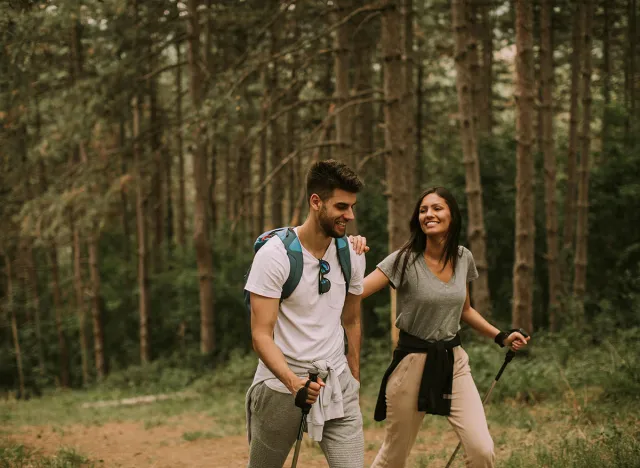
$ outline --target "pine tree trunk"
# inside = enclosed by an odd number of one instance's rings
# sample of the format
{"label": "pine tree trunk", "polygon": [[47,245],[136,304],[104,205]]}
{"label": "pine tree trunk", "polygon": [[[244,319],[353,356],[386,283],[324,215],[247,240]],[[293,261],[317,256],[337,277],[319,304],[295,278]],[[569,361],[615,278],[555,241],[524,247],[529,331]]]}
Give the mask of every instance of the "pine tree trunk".
{"label": "pine tree trunk", "polygon": [[20,398],[25,398],[25,383],[24,372],[21,349],[18,329],[18,325],[16,313],[14,305],[13,280],[12,265],[8,254],[5,252],[5,270],[7,278],[7,288],[6,292],[7,302],[7,306],[11,319],[12,336],[16,361],[16,365],[18,374]]}
{"label": "pine tree trunk", "polygon": [[[122,231],[125,241],[123,244],[124,259],[131,260],[130,237],[129,214],[127,190],[121,188],[120,192],[121,216]],[[125,148],[127,144],[126,139],[126,130],[124,118],[120,121],[119,136],[119,144],[120,148]],[[127,160],[129,156],[128,150],[121,153],[121,173],[123,176],[128,173]]]}
{"label": "pine tree trunk", "polygon": [[[268,144],[267,134],[268,104],[269,106],[267,69],[264,66],[261,72],[261,79],[263,86],[263,95],[260,114],[261,124],[264,130],[261,134],[260,139],[258,178],[259,182],[265,179],[267,170],[268,154],[267,144]],[[266,229],[266,223],[265,202],[263,197],[259,196],[254,196],[254,202],[256,205],[256,221],[257,225],[254,229],[254,233],[259,234]]]}
{"label": "pine tree trunk", "polygon": [[149,99],[150,107],[149,121],[150,131],[150,146],[152,154],[153,166],[151,178],[151,194],[153,217],[153,244],[152,253],[153,271],[159,273],[162,269],[162,244],[164,240],[163,185],[164,163],[161,150],[161,144],[162,126],[158,114],[159,115],[156,79],[152,78],[150,81]]}
{"label": "pine tree trunk", "polygon": [[57,247],[53,244],[50,248],[49,252],[51,267],[51,286],[55,316],[55,320],[59,351],[59,361],[60,383],[62,387],[69,387],[70,383],[69,376],[69,354],[66,336],[64,332],[63,317],[63,304],[60,286],[58,261],[57,252]]}
{"label": "pine tree trunk", "polygon": [[474,74],[470,63],[478,59],[469,44],[472,40],[468,21],[469,13],[466,11],[469,5],[466,0],[452,0],[452,14],[455,44],[456,83],[460,121],[460,135],[463,152],[463,162],[465,169],[465,190],[468,202],[468,237],[480,277],[474,282],[471,291],[473,307],[486,317],[491,315],[491,306],[488,279],[488,267],[486,257],[486,235],[484,223],[481,179],[480,174],[480,167],[477,146],[477,135],[474,119],[473,90]]}
{"label": "pine tree trunk", "polygon": [[88,385],[90,380],[89,367],[89,347],[86,322],[86,307],[84,301],[82,263],[81,262],[81,250],[82,246],[81,242],[79,229],[72,223],[71,230],[73,234],[74,275],[74,285],[76,304],[76,309],[78,317],[78,323],[80,342],[81,360],[83,383],[84,387]]}
{"label": "pine tree trunk", "polygon": [[611,82],[612,73],[611,48],[611,41],[612,37],[611,30],[612,25],[611,0],[603,0],[602,4],[603,12],[603,35],[602,40],[603,60],[601,73],[603,86],[602,90],[604,105],[602,120],[602,124],[601,135],[603,152],[606,154],[609,148],[611,128],[611,91],[612,87]]}
{"label": "pine tree trunk", "polygon": [[493,128],[493,95],[492,91],[493,85],[493,34],[494,22],[492,18],[492,2],[488,1],[480,1],[479,6],[481,20],[480,37],[482,44],[482,70],[481,68],[482,80],[480,102],[478,107],[480,116],[478,128],[479,135],[483,137],[491,135]]}
{"label": "pine tree trunk", "polygon": [[515,261],[513,271],[513,294],[512,327],[517,328],[522,327],[529,332],[533,330],[532,304],[533,298],[534,245],[535,233],[534,214],[535,210],[534,187],[534,162],[533,147],[535,139],[533,122],[535,105],[533,41],[532,33],[533,27],[533,6],[529,0],[516,0],[516,127],[517,151],[516,174],[516,222]]}
{"label": "pine tree trunk", "polygon": [[101,284],[98,266],[99,245],[98,238],[99,234],[92,234],[88,242],[90,275],[92,287],[92,319],[94,342],[94,355],[97,379],[101,380],[105,377],[107,372],[104,351],[104,330],[102,321],[101,292]]}
{"label": "pine tree trunk", "polygon": [[[203,123],[198,122],[194,133],[193,172],[195,191],[194,228],[194,242],[199,280],[201,354],[210,354],[216,349],[213,301],[213,271],[211,247],[209,242],[208,229],[209,224],[207,207],[209,190],[207,172],[206,129]],[[188,22],[189,46],[190,88],[190,92],[194,109],[199,113],[203,99],[202,87],[203,75],[199,62],[200,52],[200,32],[198,6],[198,0],[188,0],[189,17]]]}
{"label": "pine tree trunk", "polygon": [[[402,35],[404,20],[397,1],[390,0],[382,14],[382,42],[385,106],[386,174],[387,180],[389,251],[397,250],[409,237],[408,223],[413,205],[414,171],[415,159],[413,153],[415,135],[408,133],[413,124],[409,125],[407,120],[413,120],[413,115],[410,97],[413,92],[407,92],[406,87],[405,63],[402,56],[406,53]],[[392,290],[391,300],[392,304],[391,319],[394,326],[396,317],[395,302],[395,291]],[[392,343],[397,342],[398,329],[392,326]]]}
{"label": "pine tree trunk", "polygon": [[634,125],[637,118],[636,113],[636,89],[638,81],[635,69],[636,52],[637,30],[637,11],[636,0],[627,0],[627,42],[625,62],[624,89],[624,98],[626,113],[624,139],[626,148],[630,150],[632,143],[632,135],[635,129]]}
{"label": "pine tree trunk", "polygon": [[42,376],[45,372],[45,361],[43,345],[41,318],[40,293],[38,283],[37,272],[34,253],[32,245],[25,245],[24,250],[24,254],[26,258],[26,265],[30,296],[31,296],[31,307],[33,311],[34,322],[35,326],[36,344],[38,363],[38,370]]}
{"label": "pine tree trunk", "polygon": [[[290,161],[288,165],[288,209],[287,218],[292,219],[297,199],[298,189],[300,182],[299,178],[300,166],[300,156]],[[299,113],[296,107],[287,112],[286,123],[286,142],[285,151],[287,155],[291,154],[295,149],[297,145],[296,138],[296,123],[299,118]],[[292,57],[291,72],[291,81],[295,82],[297,75],[298,62],[296,56]],[[292,106],[296,101],[297,97],[295,89],[293,87],[287,97],[287,105]],[[294,38],[298,38],[299,30],[296,21],[292,18],[290,26]]]}
{"label": "pine tree trunk", "polygon": [[133,140],[134,164],[136,172],[136,215],[137,237],[138,277],[139,326],[140,358],[141,363],[147,363],[151,361],[150,334],[149,279],[148,264],[146,215],[145,172],[143,168],[141,144],[137,141],[140,137],[140,127],[141,113],[139,99],[136,95],[132,101],[133,121]]}
{"label": "pine tree trunk", "polygon": [[[185,165],[183,148],[182,119],[182,67],[177,67],[176,72],[176,117],[177,123],[176,140],[178,160],[178,205],[177,228],[177,241],[179,246],[184,249],[186,242],[186,197],[185,174]],[[176,60],[179,64],[181,60],[181,46],[178,42],[176,45]]]}
{"label": "pine tree trunk", "polygon": [[479,44],[481,39],[480,28],[478,22],[478,8],[480,1],[484,2],[484,0],[463,0],[465,2],[464,7],[465,17],[467,25],[466,55],[467,67],[472,78],[468,82],[470,87],[471,95],[471,105],[474,134],[476,141],[481,118],[479,113],[481,104],[482,90],[483,83],[480,62]]}
{"label": "pine tree trunk", "polygon": [[588,194],[589,182],[589,166],[591,137],[590,133],[592,100],[591,87],[592,66],[593,0],[584,0],[584,7],[581,16],[582,26],[582,50],[584,50],[582,68],[582,100],[583,108],[580,155],[580,159],[578,171],[578,193],[576,239],[576,253],[574,263],[575,267],[573,289],[578,321],[582,321],[584,313],[584,303],[586,287],[587,252],[588,242],[588,222],[589,200]]}
{"label": "pine tree trunk", "polygon": [[580,110],[579,106],[580,90],[581,44],[581,23],[580,19],[581,3],[578,3],[575,8],[573,21],[572,34],[571,84],[569,138],[568,147],[566,192],[564,208],[563,249],[563,259],[561,266],[563,279],[567,282],[568,266],[568,261],[574,246],[576,199],[578,135],[578,124],[580,120]]}
{"label": "pine tree trunk", "polygon": [[[350,82],[349,78],[350,72],[350,58],[351,54],[350,47],[352,32],[351,24],[348,20],[334,31],[334,67],[335,83],[334,100],[336,108],[340,108],[349,102]],[[351,158],[352,148],[350,124],[351,122],[351,109],[347,108],[335,116],[336,136],[336,145],[334,154],[334,158],[348,165],[353,165],[353,161]],[[351,1],[340,1],[332,16],[335,23],[339,22],[348,14],[351,7]]]}
{"label": "pine tree trunk", "polygon": [[552,34],[552,17],[554,5],[554,0],[543,0],[541,7],[541,36],[540,59],[542,94],[542,143],[544,158],[545,209],[548,279],[549,281],[549,327],[551,331],[557,331],[557,315],[560,297],[560,274],[558,260],[558,225],[556,201],[556,156],[554,150],[553,108],[553,90],[554,72]]}
{"label": "pine tree trunk", "polygon": [[[273,179],[271,186],[271,222],[273,227],[281,227],[284,223],[283,203],[285,179],[281,170]],[[282,153],[281,130],[278,118],[270,121],[271,139],[271,155],[270,166],[272,170],[279,165],[283,157]],[[272,115],[278,112],[280,107],[279,84],[279,69],[277,61],[273,60],[272,65],[270,87],[270,114]],[[274,55],[278,53],[280,49],[280,43],[279,31],[280,25],[274,24],[271,29],[271,54]],[[279,3],[279,0],[274,0],[275,5]]]}

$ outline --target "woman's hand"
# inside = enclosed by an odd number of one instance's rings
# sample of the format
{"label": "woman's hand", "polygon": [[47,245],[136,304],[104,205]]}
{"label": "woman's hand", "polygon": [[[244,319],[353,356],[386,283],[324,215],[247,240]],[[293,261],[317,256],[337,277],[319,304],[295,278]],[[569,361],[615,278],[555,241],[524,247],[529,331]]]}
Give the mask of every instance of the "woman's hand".
{"label": "woman's hand", "polygon": [[359,235],[355,236],[351,235],[348,238],[352,245],[354,251],[358,254],[367,253],[370,249],[366,243],[366,237],[364,237]]}
{"label": "woman's hand", "polygon": [[517,351],[525,347],[530,339],[529,335],[525,338],[520,332],[515,331],[510,334],[504,341],[504,345],[508,347],[513,351]]}

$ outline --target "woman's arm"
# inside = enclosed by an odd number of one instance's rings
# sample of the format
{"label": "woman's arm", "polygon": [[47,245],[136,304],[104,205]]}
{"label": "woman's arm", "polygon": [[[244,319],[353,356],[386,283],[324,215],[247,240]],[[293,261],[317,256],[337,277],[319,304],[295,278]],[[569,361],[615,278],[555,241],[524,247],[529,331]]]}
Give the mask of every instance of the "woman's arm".
{"label": "woman's arm", "polygon": [[[465,301],[462,312],[461,320],[469,325],[481,334],[489,338],[494,339],[500,330],[493,326],[476,311],[470,304],[469,288],[467,284],[467,292]],[[513,332],[504,341],[504,345],[509,347],[515,351],[526,345],[529,340],[529,337],[526,338],[518,332]]]}
{"label": "woman's arm", "polygon": [[375,270],[365,277],[364,282],[364,290],[362,296],[363,299],[369,296],[385,287],[389,284],[389,280],[387,276],[377,267]]}

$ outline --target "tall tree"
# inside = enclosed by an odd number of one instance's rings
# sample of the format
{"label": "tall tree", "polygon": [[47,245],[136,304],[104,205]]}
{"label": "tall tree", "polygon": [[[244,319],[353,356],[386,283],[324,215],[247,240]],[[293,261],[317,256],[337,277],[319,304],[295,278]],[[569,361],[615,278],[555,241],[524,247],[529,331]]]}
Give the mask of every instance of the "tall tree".
{"label": "tall tree", "polygon": [[[177,124],[176,141],[178,160],[178,194],[177,239],[178,243],[183,249],[186,244],[186,188],[184,150],[182,127],[183,123],[182,114],[182,66],[177,66],[176,71],[176,118]],[[181,45],[178,41],[175,46],[177,63],[181,63]]]}
{"label": "tall tree", "polygon": [[486,259],[486,232],[485,232],[479,159],[478,155],[476,126],[473,117],[474,113],[473,96],[474,70],[470,65],[477,58],[469,44],[472,42],[468,19],[469,0],[452,0],[452,16],[455,41],[456,84],[458,99],[458,106],[460,118],[460,131],[463,153],[463,162],[465,169],[465,183],[468,202],[468,237],[480,277],[474,282],[472,289],[472,297],[475,308],[484,315],[490,315],[491,303],[488,282],[488,265]]}
{"label": "tall tree", "polygon": [[[381,24],[382,28],[381,42],[383,63],[385,105],[384,109],[385,123],[387,199],[388,215],[389,251],[397,250],[409,237],[407,221],[410,217],[413,203],[414,173],[415,159],[412,152],[415,136],[408,134],[407,118],[412,120],[411,103],[410,98],[411,92],[406,90],[405,66],[402,59],[405,49],[402,32],[404,19],[400,9],[399,0],[389,0],[382,14]],[[391,320],[394,326],[396,317],[395,302],[395,290],[392,290],[391,298],[392,302]],[[392,341],[397,342],[397,328],[392,325]]]}
{"label": "tall tree", "polygon": [[582,102],[583,106],[580,157],[579,167],[576,239],[575,271],[574,275],[573,290],[577,311],[577,318],[580,322],[583,318],[586,281],[588,235],[589,189],[590,153],[591,133],[590,135],[592,95],[591,90],[592,66],[592,28],[594,4],[592,0],[584,0],[584,7],[581,15],[582,29],[582,48],[583,52],[582,79]]}
{"label": "tall tree", "polygon": [[11,322],[12,335],[16,360],[16,366],[18,374],[20,394],[21,398],[25,398],[25,381],[20,340],[17,317],[14,304],[13,274],[11,260],[7,251],[4,252],[5,262],[5,272],[7,279],[6,291],[7,297],[7,307]]}
{"label": "tall tree", "polygon": [[[208,186],[206,148],[206,127],[204,122],[196,122],[193,138],[194,145],[193,156],[193,172],[195,192],[194,227],[194,241],[199,280],[200,320],[200,350],[204,355],[212,352],[216,349],[213,301],[213,272],[212,255],[208,232],[209,225],[207,204],[209,190]],[[188,0],[188,25],[189,47],[188,59],[190,71],[190,91],[193,107],[200,114],[203,100],[203,87],[204,78],[200,58],[200,28],[199,21],[198,0]]]}
{"label": "tall tree", "polygon": [[563,260],[561,267],[565,281],[569,272],[567,260],[574,249],[576,197],[578,134],[578,126],[580,119],[580,110],[579,106],[580,92],[581,43],[581,23],[580,19],[582,2],[576,2],[573,18],[572,33],[571,83],[569,139],[568,146],[566,196],[565,194],[563,237]]}
{"label": "tall tree", "polygon": [[541,11],[541,34],[540,59],[542,102],[541,108],[542,120],[542,145],[544,157],[544,178],[545,194],[544,199],[545,207],[547,263],[549,286],[549,327],[551,331],[557,331],[557,313],[560,297],[560,274],[558,262],[558,224],[556,202],[556,158],[554,150],[553,117],[553,80],[554,73],[552,31],[552,16],[554,4],[554,0],[542,0]]}
{"label": "tall tree", "polygon": [[613,74],[611,54],[612,30],[612,9],[611,0],[605,0],[602,2],[603,16],[602,43],[603,58],[601,74],[602,74],[602,91],[604,108],[602,118],[602,126],[601,133],[602,147],[605,152],[608,149],[610,141],[611,125],[611,107],[612,75]]}
{"label": "tall tree", "polygon": [[493,127],[493,61],[493,54],[494,50],[493,43],[493,37],[494,21],[492,15],[492,10],[494,6],[492,0],[474,0],[479,2],[480,17],[479,30],[479,35],[482,45],[482,65],[481,69],[482,81],[481,92],[478,107],[478,112],[480,116],[478,128],[479,135],[486,136],[491,134]]}
{"label": "tall tree", "polygon": [[516,220],[515,261],[513,269],[513,294],[512,327],[517,328],[522,327],[529,331],[533,330],[533,319],[532,312],[535,226],[534,221],[535,204],[534,193],[534,160],[533,149],[535,138],[533,125],[535,102],[533,44],[533,4],[528,0],[515,0],[516,22],[516,132],[517,147],[516,174]]}

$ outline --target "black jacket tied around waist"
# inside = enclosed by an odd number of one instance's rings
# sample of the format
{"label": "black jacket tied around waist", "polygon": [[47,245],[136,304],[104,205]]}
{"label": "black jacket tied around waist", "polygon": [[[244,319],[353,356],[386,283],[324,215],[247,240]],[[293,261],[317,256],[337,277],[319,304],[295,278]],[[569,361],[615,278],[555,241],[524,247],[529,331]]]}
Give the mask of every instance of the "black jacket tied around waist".
{"label": "black jacket tied around waist", "polygon": [[415,353],[427,353],[418,396],[417,411],[424,411],[429,414],[448,416],[450,413],[452,393],[453,370],[454,360],[453,348],[462,345],[459,335],[448,341],[440,341],[432,342],[426,341],[400,330],[398,345],[393,354],[393,359],[383,377],[373,418],[377,421],[383,421],[386,417],[386,387],[389,378],[399,364],[407,355]]}

